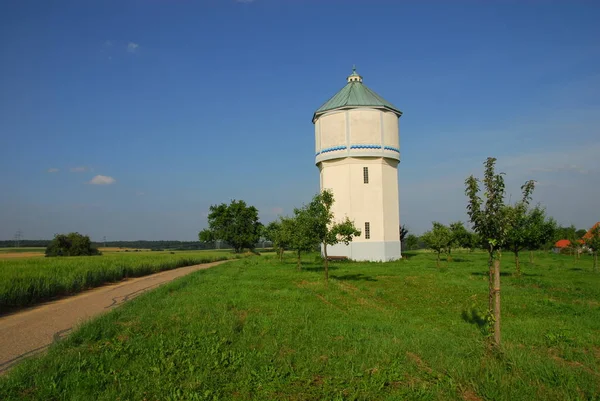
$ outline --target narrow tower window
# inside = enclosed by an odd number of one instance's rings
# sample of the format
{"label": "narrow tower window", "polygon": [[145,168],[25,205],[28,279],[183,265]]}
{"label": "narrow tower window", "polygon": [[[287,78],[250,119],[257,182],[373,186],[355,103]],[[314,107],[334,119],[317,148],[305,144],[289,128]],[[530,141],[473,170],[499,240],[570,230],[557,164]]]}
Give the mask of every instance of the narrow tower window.
{"label": "narrow tower window", "polygon": [[370,224],[369,222],[365,222],[365,239],[370,239]]}
{"label": "narrow tower window", "polygon": [[363,173],[364,183],[367,184],[369,183],[369,180],[368,167],[363,167]]}

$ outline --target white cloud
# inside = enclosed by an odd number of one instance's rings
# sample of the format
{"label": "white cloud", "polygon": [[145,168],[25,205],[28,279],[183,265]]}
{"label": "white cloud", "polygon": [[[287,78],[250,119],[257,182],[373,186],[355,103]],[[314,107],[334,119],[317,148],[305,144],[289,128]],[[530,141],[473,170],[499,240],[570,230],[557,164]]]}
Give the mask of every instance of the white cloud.
{"label": "white cloud", "polygon": [[104,43],[104,47],[111,47],[112,45],[112,41],[108,40],[107,39]]}
{"label": "white cloud", "polygon": [[89,182],[89,184],[98,185],[109,185],[115,183],[116,181],[113,177],[101,175],[96,175],[96,176],[92,178]]}
{"label": "white cloud", "polygon": [[59,171],[59,169],[57,168],[50,168],[46,171],[49,173],[55,173]]}
{"label": "white cloud", "polygon": [[136,53],[139,48],[139,44],[133,42],[129,42],[127,45],[127,51],[131,53]]}
{"label": "white cloud", "polygon": [[80,172],[84,172],[88,170],[89,169],[85,166],[77,166],[79,167],[74,167],[69,170],[72,172],[78,173]]}

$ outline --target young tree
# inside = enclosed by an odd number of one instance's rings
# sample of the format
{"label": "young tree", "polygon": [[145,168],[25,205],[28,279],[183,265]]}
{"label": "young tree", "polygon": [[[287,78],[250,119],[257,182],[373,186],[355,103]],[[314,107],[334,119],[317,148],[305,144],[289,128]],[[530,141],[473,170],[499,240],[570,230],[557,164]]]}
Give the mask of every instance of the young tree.
{"label": "young tree", "polygon": [[273,221],[266,226],[264,230],[264,236],[273,243],[273,247],[277,250],[280,262],[283,261],[283,253],[286,248],[290,247],[292,240],[292,236],[294,231],[293,224],[294,223],[293,219],[285,217],[280,217],[279,221]]}
{"label": "young tree", "polygon": [[320,243],[319,239],[315,230],[317,224],[316,221],[317,217],[310,208],[310,205],[306,205],[301,208],[294,208],[294,218],[284,220],[284,230],[289,239],[289,247],[295,251],[297,255],[297,267],[299,271],[301,268],[301,256],[302,252],[309,252],[317,248]]}
{"label": "young tree", "polygon": [[[466,188],[465,192],[469,200],[467,211],[474,229],[481,237],[485,244],[488,255],[489,301],[488,308],[494,322],[493,332],[494,336],[494,345],[499,348],[501,344],[500,319],[500,266],[499,249],[506,242],[507,234],[511,227],[511,216],[504,202],[505,188],[503,173],[495,174],[495,158],[489,157],[484,164],[485,168],[483,183],[485,190],[483,199],[479,196],[480,188],[480,180],[471,175],[465,181]],[[534,181],[527,181],[521,188],[523,195],[521,202],[525,205],[529,203],[534,186]]]}
{"label": "young tree", "polygon": [[596,224],[590,231],[590,236],[584,236],[585,245],[590,248],[593,253],[594,262],[593,263],[594,271],[598,273],[598,254],[600,251],[600,224]]}
{"label": "young tree", "polygon": [[199,239],[203,242],[211,242],[217,240],[223,240],[231,245],[236,253],[241,252],[245,247],[253,250],[260,237],[262,223],[259,222],[258,211],[254,206],[247,206],[245,202],[233,200],[228,206],[224,203],[217,205],[211,205],[208,217],[209,228],[204,230],[199,233]]}
{"label": "young tree", "polygon": [[102,255],[97,248],[93,248],[89,237],[76,232],[73,232],[68,234],[56,234],[53,240],[47,245],[45,252],[45,257],[68,256],[87,256]]}
{"label": "young tree", "polygon": [[452,240],[452,233],[448,227],[438,222],[432,222],[433,226],[432,230],[426,232],[421,236],[421,240],[425,243],[427,247],[433,250],[437,253],[437,257],[436,264],[439,269],[440,265],[440,257],[441,253],[447,249],[449,245]]}
{"label": "young tree", "polygon": [[417,249],[419,241],[419,237],[413,234],[409,234],[406,238],[406,248],[409,250]]}
{"label": "young tree", "polygon": [[306,231],[317,238],[322,247],[324,259],[325,281],[328,282],[328,261],[327,246],[334,245],[340,243],[349,244],[353,239],[353,237],[361,235],[361,231],[357,229],[352,221],[347,217],[341,222],[335,222],[333,214],[331,210],[334,202],[334,198],[333,194],[330,190],[326,189],[316,195],[307,207],[309,212],[310,217],[309,221],[310,229]]}
{"label": "young tree", "polygon": [[527,220],[528,221],[526,233],[526,248],[530,251],[529,255],[530,263],[533,263],[533,251],[538,250],[545,246],[552,238],[554,238],[557,225],[555,219],[546,217],[545,209],[538,205],[528,213]]}
{"label": "young tree", "polygon": [[471,236],[469,232],[461,221],[456,221],[458,222],[451,223],[449,227],[451,234],[451,240],[447,248],[448,252],[448,260],[451,261],[451,252],[452,248],[456,247],[469,248],[470,244]]}
{"label": "young tree", "polygon": [[404,243],[404,241],[409,232],[408,227],[407,229],[406,225],[400,225],[399,231],[400,237],[400,242],[403,243]]}
{"label": "young tree", "polygon": [[506,235],[505,247],[514,253],[515,257],[516,277],[521,275],[519,252],[524,249],[527,243],[527,235],[529,231],[528,227],[529,223],[527,213],[527,204],[523,202],[519,202],[512,206],[506,206],[506,212],[511,223]]}

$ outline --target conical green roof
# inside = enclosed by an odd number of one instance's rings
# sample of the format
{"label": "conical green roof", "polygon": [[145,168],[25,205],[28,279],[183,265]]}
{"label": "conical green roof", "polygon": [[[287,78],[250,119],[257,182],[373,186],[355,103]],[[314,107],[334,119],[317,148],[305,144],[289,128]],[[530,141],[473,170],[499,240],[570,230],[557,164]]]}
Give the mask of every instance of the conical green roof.
{"label": "conical green roof", "polygon": [[343,88],[320,107],[313,115],[313,122],[322,114],[328,111],[334,110],[339,108],[368,106],[388,109],[394,112],[400,117],[403,113],[397,108],[363,84],[362,77],[354,71],[347,79],[348,83]]}

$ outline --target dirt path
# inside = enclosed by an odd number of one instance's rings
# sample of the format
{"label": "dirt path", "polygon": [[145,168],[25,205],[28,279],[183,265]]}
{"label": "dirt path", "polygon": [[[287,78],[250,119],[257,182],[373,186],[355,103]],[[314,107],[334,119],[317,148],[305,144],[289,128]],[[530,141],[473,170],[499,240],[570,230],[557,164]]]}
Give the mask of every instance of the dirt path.
{"label": "dirt path", "polygon": [[177,278],[198,270],[205,269],[227,262],[227,260],[205,264],[190,266],[162,272],[147,276],[128,280],[90,290],[74,296],[41,305],[28,310],[0,318],[0,375],[25,358],[44,351],[53,343],[67,336],[73,328],[82,322],[114,308],[132,299],[145,292]]}

